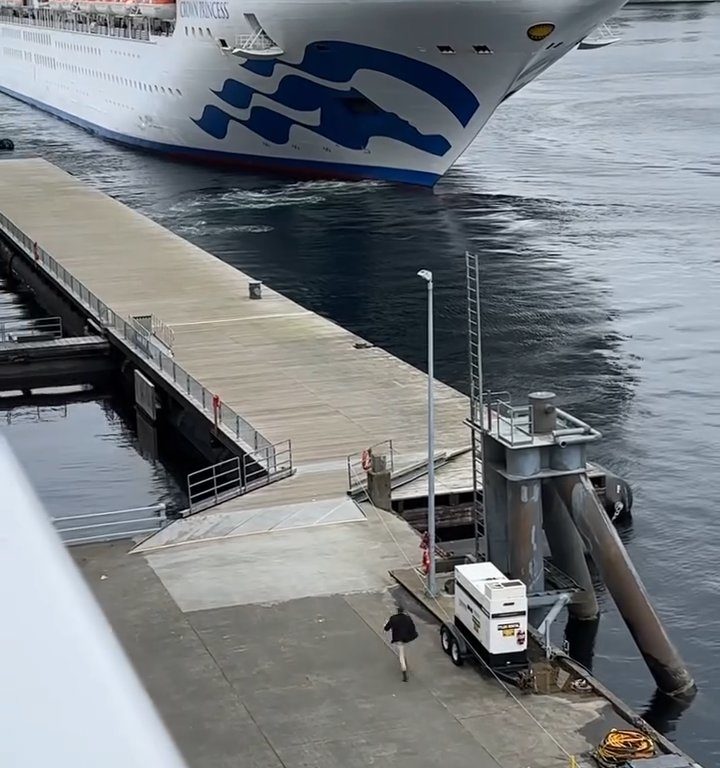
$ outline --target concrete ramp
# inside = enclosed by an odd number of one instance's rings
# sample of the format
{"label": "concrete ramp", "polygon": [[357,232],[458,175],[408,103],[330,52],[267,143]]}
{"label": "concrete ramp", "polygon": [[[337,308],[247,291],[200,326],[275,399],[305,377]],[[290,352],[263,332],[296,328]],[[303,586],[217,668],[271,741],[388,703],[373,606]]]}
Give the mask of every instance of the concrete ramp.
{"label": "concrete ramp", "polygon": [[356,503],[346,496],[337,498],[251,509],[238,509],[225,512],[209,511],[173,523],[136,547],[134,552],[145,552],[168,547],[235,537],[352,522],[363,522],[366,518]]}

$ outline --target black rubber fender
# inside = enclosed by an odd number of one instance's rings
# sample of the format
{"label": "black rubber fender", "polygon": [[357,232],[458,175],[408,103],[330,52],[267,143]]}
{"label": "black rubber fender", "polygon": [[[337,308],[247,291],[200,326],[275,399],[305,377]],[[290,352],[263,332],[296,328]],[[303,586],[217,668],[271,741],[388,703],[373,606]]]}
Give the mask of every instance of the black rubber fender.
{"label": "black rubber fender", "polygon": [[606,475],[605,509],[613,522],[620,522],[630,519],[634,500],[632,488],[628,482],[621,478],[609,472]]}

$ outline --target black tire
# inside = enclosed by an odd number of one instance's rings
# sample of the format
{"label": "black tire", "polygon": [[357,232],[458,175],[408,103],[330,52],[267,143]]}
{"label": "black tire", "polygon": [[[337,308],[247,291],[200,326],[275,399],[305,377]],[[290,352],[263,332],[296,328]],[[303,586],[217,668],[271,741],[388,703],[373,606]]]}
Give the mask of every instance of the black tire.
{"label": "black tire", "polygon": [[451,644],[453,639],[452,634],[446,625],[442,625],[440,632],[440,638],[441,646],[444,652],[449,655],[451,650]]}
{"label": "black tire", "polygon": [[451,641],[450,650],[450,658],[454,665],[459,667],[464,665],[464,658],[461,651],[458,641],[453,637]]}

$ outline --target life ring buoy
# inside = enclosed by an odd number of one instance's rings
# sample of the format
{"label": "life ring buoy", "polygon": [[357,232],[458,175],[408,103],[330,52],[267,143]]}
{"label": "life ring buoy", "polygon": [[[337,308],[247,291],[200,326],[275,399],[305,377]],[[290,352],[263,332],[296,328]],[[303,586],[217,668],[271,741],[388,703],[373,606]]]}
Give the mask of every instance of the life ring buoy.
{"label": "life ring buoy", "polygon": [[370,470],[372,463],[371,454],[369,450],[363,450],[361,458],[361,464],[364,471],[367,472]]}

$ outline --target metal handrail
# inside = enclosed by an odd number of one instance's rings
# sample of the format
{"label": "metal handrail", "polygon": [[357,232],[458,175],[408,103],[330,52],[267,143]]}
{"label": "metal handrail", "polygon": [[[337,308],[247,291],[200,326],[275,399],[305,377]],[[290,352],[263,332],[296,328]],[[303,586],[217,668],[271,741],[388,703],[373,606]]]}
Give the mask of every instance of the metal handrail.
{"label": "metal handrail", "polygon": [[60,317],[49,317],[47,318],[22,318],[5,320],[0,322],[0,343],[12,342],[16,342],[19,337],[30,337],[37,336],[50,337],[54,339],[62,337],[62,321]]}
{"label": "metal handrail", "polygon": [[[90,513],[79,515],[56,517],[51,518],[53,522],[63,522],[90,519],[95,520],[106,517],[114,517],[131,513],[149,512],[152,513],[149,517],[158,517],[165,518],[166,506],[163,502],[158,504],[134,508],[130,508],[97,513]],[[117,523],[102,523],[110,525]],[[131,518],[134,519],[148,519],[146,518]]]}
{"label": "metal handrail", "polygon": [[53,523],[64,544],[69,545],[132,538],[136,536],[154,533],[167,523],[167,511],[164,502],[149,506],[96,513],[51,518]]}
{"label": "metal handrail", "polygon": [[394,471],[394,452],[392,439],[388,439],[377,443],[361,451],[351,454],[346,457],[348,484],[349,491],[360,484],[354,481],[354,478],[363,477],[366,471],[362,468],[362,460],[363,456],[366,452],[371,455],[383,455],[389,458],[389,469],[392,474]]}
{"label": "metal handrail", "polygon": [[111,309],[40,246],[32,240],[4,214],[0,212],[0,227],[6,236],[31,259],[58,282],[88,311],[99,325],[125,342],[168,383],[188,399],[192,401],[228,435],[252,450],[274,451],[274,445],[245,419],[224,403],[215,400],[214,395],[155,345],[148,343],[147,336]]}
{"label": "metal handrail", "polygon": [[174,332],[171,327],[166,324],[153,314],[139,315],[131,316],[130,320],[134,322],[137,326],[151,336],[153,336],[164,345],[167,349],[172,350],[175,338]]}
{"label": "metal handrail", "polygon": [[212,507],[292,474],[293,468],[291,442],[287,441],[280,444],[248,453],[242,456],[230,458],[191,473],[187,477],[188,508],[190,514]]}
{"label": "metal handrail", "polygon": [[509,399],[505,400],[498,398],[494,399],[488,398],[488,422],[487,431],[501,440],[514,446],[533,442],[532,421],[532,410],[529,405],[513,406]]}
{"label": "metal handrail", "polygon": [[250,33],[244,33],[236,35],[236,47],[243,50],[250,51],[268,51],[280,48],[262,28]]}

